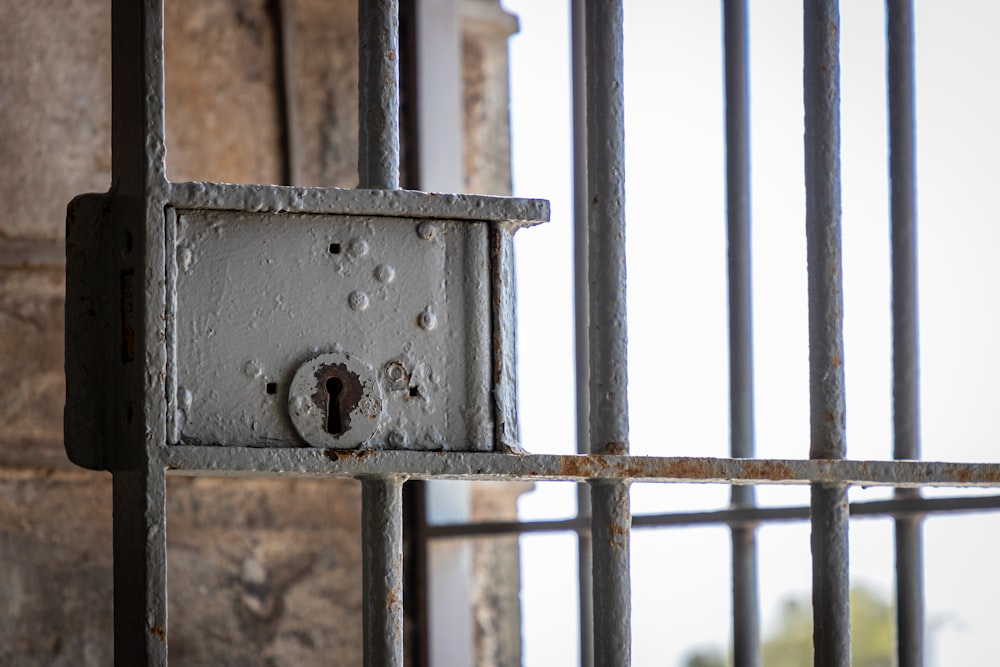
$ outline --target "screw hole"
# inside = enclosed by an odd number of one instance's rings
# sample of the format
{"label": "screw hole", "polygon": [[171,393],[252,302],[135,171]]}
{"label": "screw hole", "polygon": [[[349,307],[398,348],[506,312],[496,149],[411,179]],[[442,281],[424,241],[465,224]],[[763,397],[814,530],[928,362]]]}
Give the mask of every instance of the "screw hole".
{"label": "screw hole", "polygon": [[268,382],[266,385],[266,393],[272,395],[277,393],[277,383],[273,382]]}
{"label": "screw hole", "polygon": [[329,246],[329,252],[336,255],[341,253],[341,243],[331,243]]}

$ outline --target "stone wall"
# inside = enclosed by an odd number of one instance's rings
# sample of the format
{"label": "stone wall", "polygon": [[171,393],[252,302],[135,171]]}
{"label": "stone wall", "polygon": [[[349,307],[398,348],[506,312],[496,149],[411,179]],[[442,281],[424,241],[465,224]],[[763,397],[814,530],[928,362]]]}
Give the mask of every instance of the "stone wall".
{"label": "stone wall", "polygon": [[[111,665],[112,608],[110,475],[73,469],[64,457],[62,441],[64,292],[63,231],[66,203],[77,193],[107,191],[110,181],[110,2],[106,0],[0,0],[0,201],[0,373],[0,588],[0,665]],[[168,571],[170,598],[170,657],[172,665],[348,665],[361,663],[360,502],[359,484],[349,481],[168,479]],[[167,0],[166,9],[167,169],[170,180],[206,180],[356,186],[356,0],[297,0],[287,3],[290,41],[276,29],[279,3],[272,0]],[[494,0],[470,0],[472,24],[465,41],[467,89],[475,91],[466,122],[469,190],[504,195],[510,187],[506,110],[506,36],[514,26]],[[475,548],[480,578],[470,613],[476,616],[479,665],[519,664],[516,539]],[[477,491],[477,517],[513,517],[513,502],[523,485],[504,493]],[[293,77],[282,72],[282,56],[291,59]],[[499,32],[486,30],[491,16],[502,25]]]}

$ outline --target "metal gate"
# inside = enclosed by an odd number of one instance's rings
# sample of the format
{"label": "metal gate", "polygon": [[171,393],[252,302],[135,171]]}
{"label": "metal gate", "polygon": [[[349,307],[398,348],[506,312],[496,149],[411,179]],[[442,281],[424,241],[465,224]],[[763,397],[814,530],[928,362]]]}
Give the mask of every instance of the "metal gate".
{"label": "metal gate", "polygon": [[[896,487],[896,498],[854,509],[896,516],[899,665],[923,664],[921,517],[929,512],[993,507],[996,499],[922,500],[922,486],[1000,486],[1000,465],[919,461],[915,233],[912,8],[909,0],[888,0],[892,191],[895,461],[861,461],[846,459],[840,247],[839,20],[837,0],[804,1],[805,173],[807,204],[811,442],[807,460],[754,459],[752,394],[746,33],[746,0],[724,1],[729,249],[732,458],[629,456],[625,291],[622,9],[620,0],[574,2],[578,193],[578,332],[581,453],[572,457],[521,452],[517,435],[512,339],[511,237],[516,229],[548,218],[545,202],[398,191],[398,8],[395,0],[360,0],[360,191],[168,182],[164,162],[162,0],[112,2],[113,36],[113,185],[110,194],[79,197],[70,208],[67,238],[67,452],[81,466],[112,471],[114,482],[115,655],[117,665],[164,665],[167,657],[165,475],[271,475],[356,478],[363,486],[364,648],[367,665],[402,665],[402,484],[409,479],[564,480],[580,483],[582,519],[563,523],[471,525],[433,528],[430,537],[562,529],[580,531],[584,598],[583,661],[597,665],[630,664],[629,534],[632,526],[726,522],[733,528],[734,664],[759,665],[755,526],[761,521],[808,515],[812,523],[815,664],[850,665],[847,535],[849,485]],[[186,309],[211,277],[183,278],[189,267],[224,254],[225,243],[269,242],[257,223],[285,224],[289,219],[330,256],[364,256],[374,247],[405,260],[440,233],[465,254],[426,261],[447,278],[458,272],[471,286],[412,298],[429,302],[412,316],[417,329],[431,333],[441,321],[462,321],[461,358],[451,349],[428,348],[462,369],[455,394],[441,394],[442,410],[462,406],[465,431],[428,430],[409,412],[426,452],[412,449],[413,432],[387,425],[427,386],[407,381],[416,371],[406,357],[367,365],[380,334],[359,343],[364,354],[338,347],[296,350],[297,368],[255,357],[238,368],[261,392],[245,396],[219,372],[208,378],[195,358],[226,354],[228,344],[208,351],[184,340]],[[732,508],[709,514],[631,517],[628,486],[633,482],[700,482],[731,485]],[[754,484],[810,484],[811,508],[773,510],[754,507]],[[357,289],[342,294],[349,310],[363,314],[373,297]],[[218,389],[206,397],[182,383],[185,374]],[[380,263],[372,277],[383,285],[392,282],[396,268]],[[184,242],[195,235],[212,250],[199,254]],[[349,232],[343,239],[323,236],[333,223]],[[387,241],[403,223],[417,235]],[[447,318],[437,310],[460,301],[460,309]],[[306,277],[296,277],[304,294],[314,288]]]}

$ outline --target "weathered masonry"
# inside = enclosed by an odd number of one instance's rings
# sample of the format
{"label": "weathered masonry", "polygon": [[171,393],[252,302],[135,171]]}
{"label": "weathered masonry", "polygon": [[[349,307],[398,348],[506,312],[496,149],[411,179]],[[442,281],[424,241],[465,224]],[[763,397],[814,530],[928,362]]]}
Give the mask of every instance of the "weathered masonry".
{"label": "weathered masonry", "polygon": [[[630,664],[629,535],[633,526],[725,522],[732,526],[734,663],[760,664],[755,531],[760,522],[805,514],[756,508],[754,484],[811,485],[815,665],[850,666],[847,536],[849,485],[896,487],[896,499],[858,510],[896,515],[899,665],[924,663],[920,518],[928,512],[993,507],[995,498],[924,501],[918,489],[929,486],[1000,487],[1000,464],[919,461],[911,4],[903,0],[888,2],[892,177],[895,446],[893,462],[847,459],[840,253],[839,12],[836,0],[804,2],[804,87],[807,208],[811,440],[807,459],[771,460],[754,458],[749,245],[746,2],[724,2],[728,170],[732,458],[630,456],[629,450],[625,289],[622,2],[591,0],[574,2],[578,190],[580,357],[581,452],[574,457],[524,453],[517,438],[511,238],[516,229],[546,220],[544,201],[400,191],[398,6],[391,0],[360,1],[359,190],[169,182],[164,162],[163,1],[113,2],[114,94],[112,191],[75,199],[67,224],[67,453],[78,465],[112,472],[114,488],[115,663],[161,665],[167,661],[165,487],[167,475],[342,477],[362,481],[364,662],[369,665],[403,664],[403,484],[410,480],[567,480],[581,485],[581,519],[559,524],[469,524],[431,532],[434,537],[566,529],[581,533],[583,662],[600,666]],[[703,515],[631,517],[628,489],[633,482],[708,482],[732,486],[732,509]]]}

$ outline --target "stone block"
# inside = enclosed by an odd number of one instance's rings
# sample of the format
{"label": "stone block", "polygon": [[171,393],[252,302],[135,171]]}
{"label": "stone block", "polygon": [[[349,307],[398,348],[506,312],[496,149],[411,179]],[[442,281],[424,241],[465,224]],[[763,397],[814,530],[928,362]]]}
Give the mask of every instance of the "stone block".
{"label": "stone block", "polygon": [[64,301],[65,279],[62,270],[9,269],[0,269],[0,372],[5,379],[0,385],[0,464],[68,465],[62,446],[62,414],[65,394],[64,361]]}
{"label": "stone block", "polygon": [[0,199],[5,203],[0,218],[0,242],[11,239],[56,240],[63,238],[66,203],[78,193],[106,191],[110,184],[111,149],[110,144],[110,3],[105,0],[76,0],[25,2],[10,0],[0,3],[3,19],[0,23],[0,161],[5,167],[0,183]]}
{"label": "stone block", "polygon": [[[361,663],[360,487],[356,482],[337,480],[259,480],[195,478],[169,478],[168,487],[169,658],[171,666],[222,665],[266,665],[273,667]],[[4,602],[0,635],[0,664],[28,667],[98,667],[113,663],[111,475],[70,471],[41,473],[37,470],[8,468],[0,470],[0,598]]]}
{"label": "stone block", "polygon": [[360,666],[362,645],[360,511],[360,483],[347,480],[260,480],[201,478],[169,478],[168,483],[168,570],[170,635],[169,654],[171,665],[268,665],[274,667],[340,664]]}
{"label": "stone block", "polygon": [[271,7],[277,4],[266,0],[174,0],[165,3],[165,72],[167,160],[167,176],[172,181],[202,180],[241,183],[282,183],[283,167],[276,46],[276,24]]}

